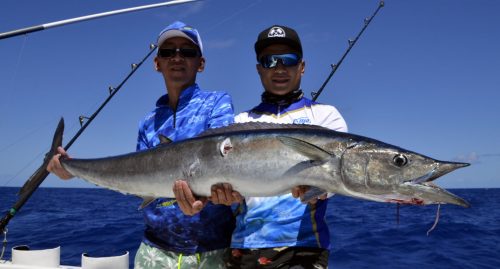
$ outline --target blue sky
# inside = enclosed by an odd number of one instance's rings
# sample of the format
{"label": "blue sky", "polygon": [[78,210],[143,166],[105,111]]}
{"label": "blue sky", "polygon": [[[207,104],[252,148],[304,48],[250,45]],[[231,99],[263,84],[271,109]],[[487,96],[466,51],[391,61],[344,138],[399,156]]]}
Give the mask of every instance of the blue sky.
{"label": "blue sky", "polygon": [[[158,33],[172,21],[181,20],[198,28],[204,42],[207,67],[198,77],[199,84],[206,89],[227,91],[232,95],[237,113],[250,108],[259,102],[262,88],[256,72],[253,45],[259,32],[270,25],[281,24],[296,28],[302,40],[306,65],[302,86],[307,95],[319,88],[330,71],[330,64],[336,63],[347,48],[347,40],[356,36],[363,25],[363,19],[373,13],[380,1],[325,0],[309,1],[281,0],[203,0],[195,3],[136,12],[68,25],[0,41],[0,186],[21,186],[41,163],[60,116],[66,120],[65,142],[79,130],[78,116],[92,114],[108,95],[108,86],[117,86],[130,70],[130,64],[140,61],[147,53],[149,44],[155,42]],[[500,2],[493,0],[444,0],[404,1],[388,0],[332,79],[318,101],[336,106],[347,121],[350,132],[370,137],[439,159],[471,162],[471,166],[454,172],[435,181],[440,185],[449,188],[500,187],[500,43]],[[165,91],[161,75],[155,72],[151,57],[125,85],[71,148],[70,155],[85,158],[117,155],[135,150],[138,123]],[[155,3],[151,1],[3,0],[0,4],[0,32],[113,10]],[[49,175],[42,187],[87,187],[92,186],[79,178],[66,182]]]}

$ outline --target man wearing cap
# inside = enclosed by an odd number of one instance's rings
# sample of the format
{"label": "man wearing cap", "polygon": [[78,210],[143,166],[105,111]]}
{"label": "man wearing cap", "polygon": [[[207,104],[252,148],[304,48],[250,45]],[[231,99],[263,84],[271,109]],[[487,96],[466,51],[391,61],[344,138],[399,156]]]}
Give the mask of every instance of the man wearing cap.
{"label": "man wearing cap", "polygon": [[[158,50],[154,63],[155,69],[164,76],[167,93],[157,100],[156,106],[139,124],[137,151],[158,146],[161,143],[184,140],[195,136],[207,129],[220,127],[231,124],[234,120],[234,112],[231,98],[227,93],[215,91],[203,91],[196,83],[196,74],[204,70],[205,63],[202,42],[197,30],[181,22],[174,22],[160,33],[157,40]],[[180,209],[176,200],[172,198],[159,198],[150,201],[143,209],[144,218],[146,226],[142,242],[135,257],[135,268],[202,268],[223,268],[223,252],[229,247],[231,234],[234,228],[234,217],[230,207],[223,205],[215,205],[210,202],[206,203],[200,213],[195,216],[186,216]],[[59,154],[52,159],[47,169],[65,180],[74,177],[61,167],[59,157],[69,157],[60,147]]]}
{"label": "man wearing cap", "polygon": [[[240,213],[237,217],[236,229],[233,233],[231,246],[232,252],[230,268],[277,268],[312,268],[327,268],[330,244],[328,227],[325,218],[327,205],[326,194],[317,200],[302,204],[298,198],[303,195],[308,188],[304,186],[293,188],[292,193],[274,197],[246,197]],[[305,70],[305,63],[300,39],[296,31],[286,26],[274,25],[261,32],[254,46],[258,63],[256,67],[264,89],[261,104],[236,116],[235,121],[240,122],[268,122],[318,125],[338,131],[347,132],[347,127],[345,121],[335,107],[314,102],[304,97],[300,86],[301,78]]]}
{"label": "man wearing cap", "polygon": [[[309,188],[305,186],[296,186],[289,194],[273,197],[244,197],[239,209],[231,244],[232,251],[227,268],[327,268],[330,244],[328,227],[325,218],[327,202],[325,193],[309,203],[301,203],[299,199]],[[304,73],[305,67],[301,42],[296,31],[285,26],[274,25],[261,32],[255,44],[255,48],[258,64],[256,65],[264,90],[261,104],[236,116],[235,122],[264,122],[306,124],[318,125],[338,131],[347,131],[346,123],[335,107],[314,102],[304,97],[300,86],[301,78]],[[224,201],[212,194],[213,203],[230,204],[242,200],[238,192],[232,192],[230,186],[215,190],[226,193]],[[194,206],[198,201],[180,199],[179,203],[183,204],[183,211],[188,214],[194,214],[199,210]],[[185,197],[192,197],[189,188],[183,189]],[[190,206],[191,210],[184,210]]]}

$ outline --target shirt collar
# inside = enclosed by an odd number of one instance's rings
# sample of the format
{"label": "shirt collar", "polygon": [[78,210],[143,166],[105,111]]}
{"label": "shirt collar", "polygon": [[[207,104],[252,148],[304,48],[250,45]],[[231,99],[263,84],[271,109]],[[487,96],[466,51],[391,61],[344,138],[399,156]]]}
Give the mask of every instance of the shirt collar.
{"label": "shirt collar", "polygon": [[253,112],[258,113],[267,113],[278,114],[278,112],[281,114],[298,109],[302,107],[307,106],[307,101],[308,99],[302,96],[302,97],[291,104],[282,106],[276,104],[262,103],[252,109]]}

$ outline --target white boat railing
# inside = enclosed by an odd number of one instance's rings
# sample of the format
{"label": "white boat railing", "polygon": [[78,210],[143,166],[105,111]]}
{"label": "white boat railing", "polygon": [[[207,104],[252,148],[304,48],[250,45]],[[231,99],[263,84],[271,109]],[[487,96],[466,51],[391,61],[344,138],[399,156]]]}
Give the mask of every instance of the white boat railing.
{"label": "white boat railing", "polygon": [[32,250],[27,246],[17,246],[12,248],[12,257],[11,261],[0,260],[0,269],[111,269],[129,269],[129,252],[127,251],[122,255],[103,257],[98,257],[92,256],[86,253],[82,253],[81,263],[81,267],[60,265],[60,246],[50,249]]}

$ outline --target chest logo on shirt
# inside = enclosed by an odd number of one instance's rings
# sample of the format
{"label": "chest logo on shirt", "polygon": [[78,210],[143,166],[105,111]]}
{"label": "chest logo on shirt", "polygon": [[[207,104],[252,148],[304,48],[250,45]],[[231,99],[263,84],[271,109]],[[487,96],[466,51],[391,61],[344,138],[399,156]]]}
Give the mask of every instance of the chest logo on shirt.
{"label": "chest logo on shirt", "polygon": [[206,117],[201,115],[195,115],[197,116],[193,116],[189,118],[188,123],[189,124],[197,124],[206,120]]}
{"label": "chest logo on shirt", "polygon": [[295,119],[293,121],[293,124],[310,124],[311,122],[309,118],[305,117],[301,118]]}

